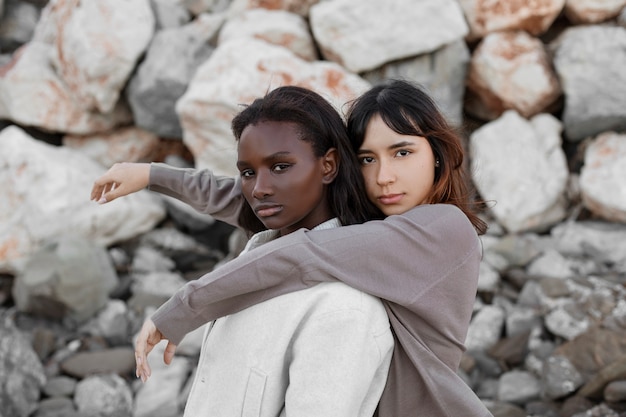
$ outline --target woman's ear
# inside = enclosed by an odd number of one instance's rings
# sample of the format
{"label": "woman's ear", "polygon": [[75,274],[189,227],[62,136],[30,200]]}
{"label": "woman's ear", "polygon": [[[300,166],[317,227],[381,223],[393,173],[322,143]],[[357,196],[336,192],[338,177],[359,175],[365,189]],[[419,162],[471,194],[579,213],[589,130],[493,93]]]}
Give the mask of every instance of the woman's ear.
{"label": "woman's ear", "polygon": [[339,162],[340,163],[338,154],[336,148],[330,148],[322,158],[323,170],[323,184],[329,184],[333,182],[336,177],[338,173]]}

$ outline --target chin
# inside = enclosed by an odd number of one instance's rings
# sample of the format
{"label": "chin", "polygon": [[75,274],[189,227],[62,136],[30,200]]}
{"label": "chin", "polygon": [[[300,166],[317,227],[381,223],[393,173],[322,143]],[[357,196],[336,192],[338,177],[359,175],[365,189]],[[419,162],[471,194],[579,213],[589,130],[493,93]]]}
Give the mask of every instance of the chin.
{"label": "chin", "polygon": [[393,206],[393,207],[386,206],[384,207],[379,207],[379,208],[383,213],[385,216],[396,215],[401,214],[407,211],[407,210],[402,207]]}

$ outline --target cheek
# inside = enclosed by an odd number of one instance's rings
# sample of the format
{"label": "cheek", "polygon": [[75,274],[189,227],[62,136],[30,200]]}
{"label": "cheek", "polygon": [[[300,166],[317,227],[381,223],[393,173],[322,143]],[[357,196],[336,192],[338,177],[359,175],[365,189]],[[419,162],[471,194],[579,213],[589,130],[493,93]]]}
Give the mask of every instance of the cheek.
{"label": "cheek", "polygon": [[252,196],[252,192],[254,187],[254,184],[250,181],[243,181],[242,183],[242,187],[241,192],[243,196],[247,202],[251,202],[253,198]]}
{"label": "cheek", "polygon": [[361,171],[364,181],[366,190],[369,196],[369,194],[371,194],[377,185],[376,183],[376,179],[373,173],[371,172],[374,170],[370,169],[362,168]]}
{"label": "cheek", "polygon": [[434,169],[432,170],[427,166],[426,166],[418,172],[413,172],[413,176],[409,177],[413,179],[412,183],[415,191],[421,194],[428,194],[432,189],[434,185]]}

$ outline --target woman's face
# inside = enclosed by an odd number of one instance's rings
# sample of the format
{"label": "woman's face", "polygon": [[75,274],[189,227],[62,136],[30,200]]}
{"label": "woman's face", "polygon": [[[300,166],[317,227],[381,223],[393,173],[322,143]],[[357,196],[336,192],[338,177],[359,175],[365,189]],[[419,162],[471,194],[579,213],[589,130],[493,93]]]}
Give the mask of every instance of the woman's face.
{"label": "woman's face", "polygon": [[398,134],[387,126],[379,115],[375,115],[368,124],[363,144],[358,152],[358,156],[365,181],[368,198],[386,215],[401,214],[414,207],[426,202],[434,184],[435,168],[435,158],[431,147],[426,138],[418,136],[411,136]]}
{"label": "woman's face", "polygon": [[238,157],[237,166],[241,176],[243,195],[256,215],[267,228],[277,230],[284,235],[301,228],[310,229],[331,218],[332,214],[327,204],[325,187],[328,182],[328,172],[335,168],[334,160],[335,154],[334,150],[319,158],[315,156],[311,144],[300,139],[296,125],[291,123],[271,122],[262,122],[255,125],[249,125],[243,131],[238,143]]}

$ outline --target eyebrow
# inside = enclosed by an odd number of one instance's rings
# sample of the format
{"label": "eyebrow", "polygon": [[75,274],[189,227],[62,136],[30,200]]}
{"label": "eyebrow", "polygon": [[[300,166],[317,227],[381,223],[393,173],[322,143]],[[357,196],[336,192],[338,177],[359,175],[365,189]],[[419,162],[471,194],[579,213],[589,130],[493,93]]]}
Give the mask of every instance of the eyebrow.
{"label": "eyebrow", "polygon": [[[269,161],[269,162],[287,157],[291,155],[291,152],[285,151],[280,151],[282,152],[277,152],[268,156],[263,160],[265,161]],[[248,165],[250,164],[246,161],[242,160],[237,160],[236,165],[238,168],[243,167]]]}
{"label": "eyebrow", "polygon": [[[412,142],[408,141],[400,141],[402,142],[398,142],[391,145],[386,149],[391,150],[392,150],[405,147],[415,146],[416,144]],[[373,153],[373,151],[366,149],[359,149],[356,154]]]}

